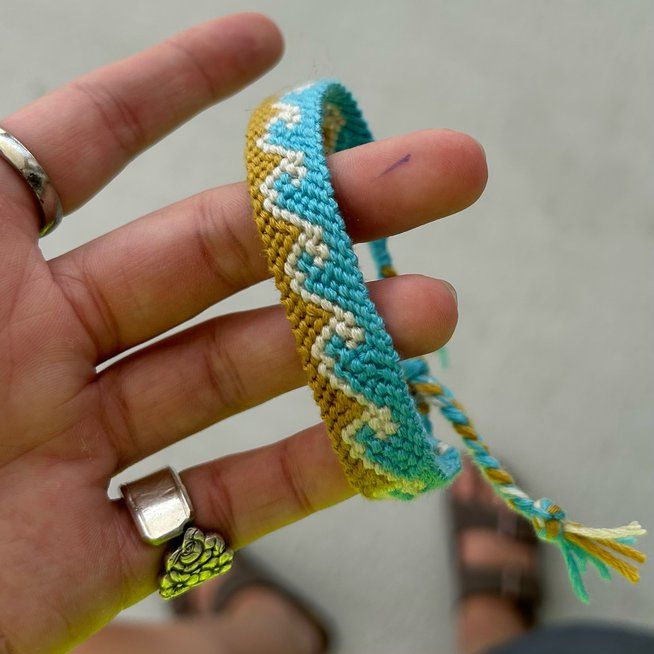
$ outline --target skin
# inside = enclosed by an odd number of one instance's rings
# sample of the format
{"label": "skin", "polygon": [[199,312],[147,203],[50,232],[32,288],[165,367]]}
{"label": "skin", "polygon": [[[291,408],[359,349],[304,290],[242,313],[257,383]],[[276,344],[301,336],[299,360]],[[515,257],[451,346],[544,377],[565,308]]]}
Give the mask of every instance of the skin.
{"label": "skin", "polygon": [[[5,162],[0,161],[0,499],[0,651],[16,654],[66,651],[153,590],[164,549],[143,544],[122,502],[107,499],[109,478],[130,464],[205,427],[302,384],[304,379],[282,309],[276,306],[219,317],[142,348],[99,372],[97,365],[172,328],[228,296],[268,276],[243,183],[214,188],[139,219],[48,262],[39,250],[37,209],[29,188]],[[142,53],[89,74],[53,92],[1,121],[3,126],[26,144],[50,174],[67,214],[84,204],[136,155],[197,112],[246,85],[276,63],[283,49],[282,37],[271,20],[256,14],[238,14],[198,25]],[[483,149],[472,138],[447,130],[428,130],[370,144],[330,158],[336,193],[353,239],[360,241],[401,232],[468,207],[481,194],[487,177]],[[268,446],[202,464],[182,474],[196,509],[198,527],[219,531],[236,547],[352,495],[320,424]],[[415,356],[443,346],[454,330],[458,310],[452,289],[441,281],[417,276],[405,276],[371,284],[371,291],[402,356]],[[406,164],[392,166],[410,154]]]}

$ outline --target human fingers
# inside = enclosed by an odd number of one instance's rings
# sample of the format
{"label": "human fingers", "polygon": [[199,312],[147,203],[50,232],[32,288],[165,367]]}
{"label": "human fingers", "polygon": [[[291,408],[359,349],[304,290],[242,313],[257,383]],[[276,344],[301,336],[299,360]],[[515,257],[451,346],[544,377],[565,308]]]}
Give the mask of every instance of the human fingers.
{"label": "human fingers", "polygon": [[[137,220],[52,261],[50,267],[96,345],[98,362],[159,334],[193,316],[228,295],[266,278],[269,274],[244,183],[209,190]],[[402,232],[469,206],[481,194],[487,177],[483,149],[470,137],[447,130],[428,130],[369,144],[333,155],[330,159],[334,187],[350,233],[355,240],[369,240]]]}

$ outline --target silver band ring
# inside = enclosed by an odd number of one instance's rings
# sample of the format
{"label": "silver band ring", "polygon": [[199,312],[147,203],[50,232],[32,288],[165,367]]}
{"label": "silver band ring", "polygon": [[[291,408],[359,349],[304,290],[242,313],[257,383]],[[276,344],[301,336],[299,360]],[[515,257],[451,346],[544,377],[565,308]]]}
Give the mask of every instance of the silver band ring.
{"label": "silver band ring", "polygon": [[169,541],[177,546],[165,556],[163,570],[159,579],[159,593],[163,599],[170,599],[183,593],[203,582],[226,572],[232,567],[233,552],[218,533],[206,533],[189,524],[193,517],[193,508],[188,494],[178,474],[169,466],[140,479],[120,486],[120,491],[144,541],[155,546]]}
{"label": "silver band ring", "polygon": [[0,127],[0,155],[13,166],[27,182],[37,199],[40,209],[41,219],[39,235],[44,236],[54,230],[60,223],[63,217],[63,212],[60,199],[46,172],[33,155],[19,140],[10,133]]}

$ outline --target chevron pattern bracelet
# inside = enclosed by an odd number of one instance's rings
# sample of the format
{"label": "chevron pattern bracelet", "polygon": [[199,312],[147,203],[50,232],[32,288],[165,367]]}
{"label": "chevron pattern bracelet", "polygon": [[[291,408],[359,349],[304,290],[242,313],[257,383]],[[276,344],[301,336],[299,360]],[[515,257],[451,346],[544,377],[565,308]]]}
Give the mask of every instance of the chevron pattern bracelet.
{"label": "chevron pattern bracelet", "polygon": [[[539,536],[558,545],[564,556],[575,593],[584,601],[588,598],[581,576],[590,561],[604,578],[612,567],[634,583],[639,579],[635,563],[643,563],[645,556],[631,546],[635,537],[646,533],[637,522],[610,530],[589,528],[568,520],[561,508],[549,499],[532,500],[495,458],[454,396],[431,375],[424,358],[401,362],[368,292],[333,192],[326,156],[374,140],[350,92],[338,82],[323,79],[264,101],[254,112],[248,128],[246,152],[247,177],[257,226],[296,341],[297,348],[334,449],[353,488],[369,498],[410,499],[422,493],[449,484],[460,470],[459,451],[434,437],[428,407],[434,404],[462,437],[465,448],[486,479],[509,506],[531,522]],[[396,274],[384,239],[369,244],[381,278]]]}

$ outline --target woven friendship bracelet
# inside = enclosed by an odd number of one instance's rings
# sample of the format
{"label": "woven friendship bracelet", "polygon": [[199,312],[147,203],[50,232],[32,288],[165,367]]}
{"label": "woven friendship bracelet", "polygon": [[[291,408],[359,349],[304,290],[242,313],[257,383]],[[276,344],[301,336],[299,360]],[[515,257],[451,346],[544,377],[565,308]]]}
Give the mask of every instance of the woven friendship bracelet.
{"label": "woven friendship bracelet", "polygon": [[[583,601],[589,599],[580,576],[591,562],[605,579],[612,567],[632,582],[638,581],[638,570],[632,561],[643,563],[646,557],[631,546],[635,537],[646,533],[637,522],[614,529],[591,529],[568,520],[560,507],[546,498],[534,501],[522,490],[491,452],[454,396],[431,375],[424,358],[401,362],[368,292],[334,195],[326,160],[327,155],[374,140],[350,92],[336,81],[324,80],[301,86],[276,98],[265,100],[254,112],[248,127],[246,157],[248,182],[256,221],[272,272],[293,331],[300,356],[331,441],[352,487],[367,497],[408,499],[451,482],[461,468],[458,451],[434,437],[429,416],[430,404],[437,407],[462,438],[467,451],[484,476],[507,505],[531,522],[540,538],[556,543],[563,553],[574,590]],[[369,244],[381,278],[396,275],[385,238]]]}
{"label": "woven friendship bracelet", "polygon": [[266,100],[253,114],[247,137],[247,173],[257,224],[294,333],[301,358],[330,437],[352,487],[370,498],[396,497],[407,498],[448,483],[460,469],[458,452],[428,436],[423,418],[417,413],[389,335],[369,296],[334,196],[325,155],[373,140],[350,94],[341,85],[323,82],[296,89],[279,100]]}

